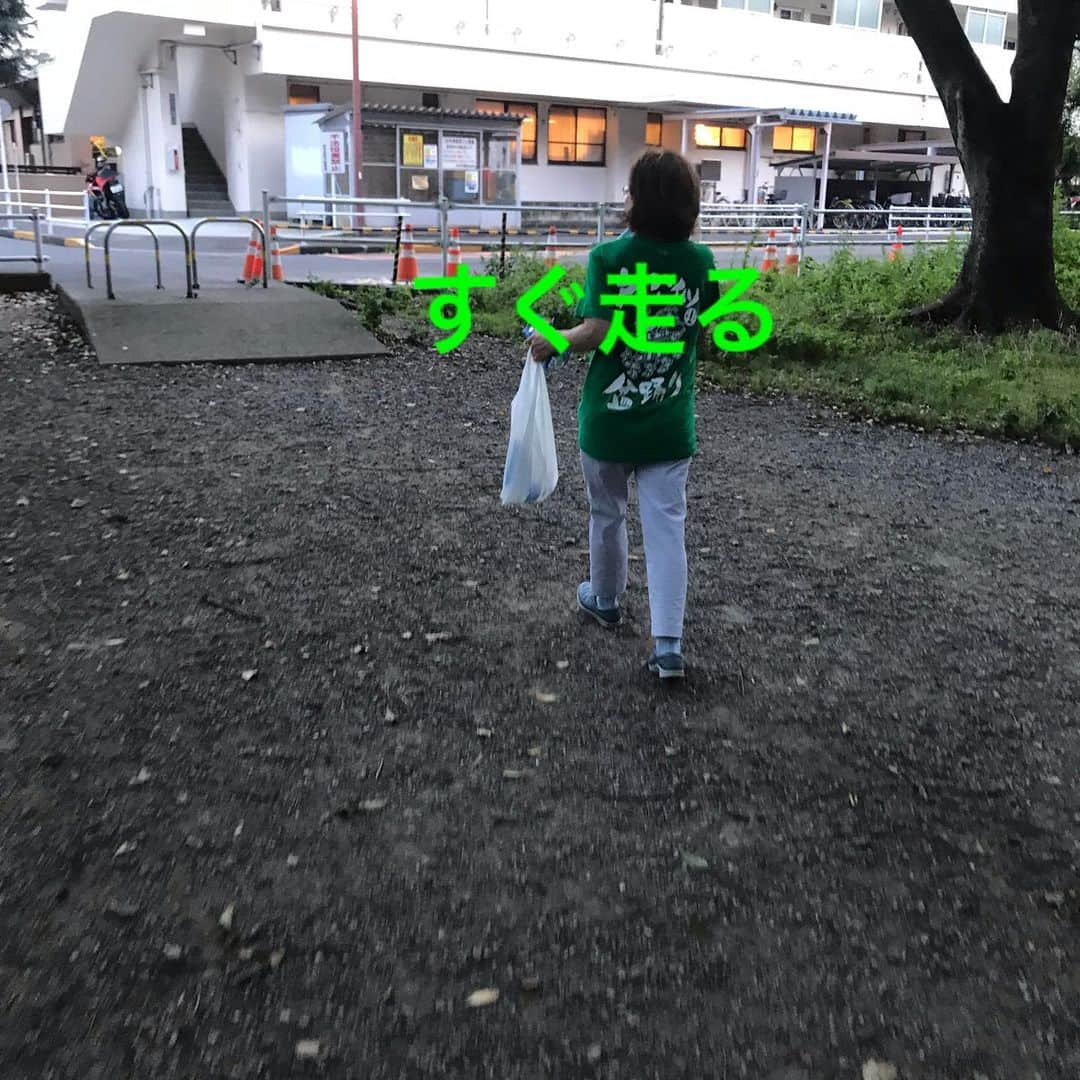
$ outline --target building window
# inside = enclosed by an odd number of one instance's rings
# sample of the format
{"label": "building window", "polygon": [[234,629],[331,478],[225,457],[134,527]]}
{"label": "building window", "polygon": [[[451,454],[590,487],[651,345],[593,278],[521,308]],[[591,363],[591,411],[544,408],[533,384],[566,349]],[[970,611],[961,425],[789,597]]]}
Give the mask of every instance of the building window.
{"label": "building window", "polygon": [[927,131],[920,129],[912,129],[898,128],[898,142],[902,143],[911,142],[923,142],[927,141]]}
{"label": "building window", "polygon": [[289,83],[288,104],[293,105],[312,105],[319,104],[321,100],[319,85],[298,83]]}
{"label": "building window", "polygon": [[773,128],[773,152],[801,152],[811,153],[815,151],[817,131],[815,127],[791,126],[784,125]]}
{"label": "building window", "polygon": [[603,166],[606,162],[606,109],[565,106],[551,106],[548,115],[548,163]]}
{"label": "building window", "polygon": [[720,7],[728,9],[735,9],[767,14],[771,14],[772,10],[772,0],[721,0]]}
{"label": "building window", "polygon": [[696,147],[711,149],[731,149],[742,150],[746,148],[747,134],[745,129],[736,127],[725,127],[711,124],[699,123],[694,125],[694,141]]}
{"label": "building window", "polygon": [[981,9],[969,8],[967,12],[966,25],[966,34],[973,43],[1004,47],[1004,41],[1006,18],[1004,14]]}
{"label": "building window", "polygon": [[881,11],[881,0],[836,0],[834,14],[834,24],[876,30],[880,29]]}
{"label": "building window", "polygon": [[535,164],[537,160],[537,121],[538,109],[536,104],[508,101],[477,99],[475,108],[478,112],[497,115],[510,114],[522,116],[521,130],[522,150],[522,162],[526,164]]}
{"label": "building window", "polygon": [[656,113],[648,113],[647,117],[645,142],[647,146],[658,147],[662,146],[663,124],[663,118],[662,114]]}

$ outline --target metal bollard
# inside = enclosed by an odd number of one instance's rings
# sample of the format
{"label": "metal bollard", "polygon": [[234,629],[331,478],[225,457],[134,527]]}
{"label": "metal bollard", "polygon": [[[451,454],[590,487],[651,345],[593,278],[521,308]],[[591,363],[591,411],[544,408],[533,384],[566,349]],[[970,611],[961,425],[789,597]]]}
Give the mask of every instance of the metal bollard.
{"label": "metal bollard", "polygon": [[500,243],[500,275],[505,277],[506,265],[508,225],[508,215],[505,210],[501,216]]}
{"label": "metal bollard", "polygon": [[39,273],[43,272],[43,265],[44,261],[42,247],[42,241],[40,223],[40,217],[38,212],[35,208],[31,214],[34,238],[35,256],[35,262]]}
{"label": "metal bollard", "polygon": [[448,200],[445,196],[441,196],[439,202],[440,240],[442,259],[442,275],[446,278],[448,271],[448,246],[449,238],[448,215]]}
{"label": "metal bollard", "polygon": [[270,214],[270,195],[268,189],[262,189],[263,220],[263,249],[262,286],[265,290],[269,287],[272,234],[272,226]]}
{"label": "metal bollard", "polygon": [[801,270],[806,258],[807,236],[810,224],[810,214],[809,209],[805,204],[801,208],[800,250],[799,271],[801,275]]}
{"label": "metal bollard", "polygon": [[392,284],[397,284],[404,222],[404,214],[398,214],[397,219],[393,266],[392,279]]}

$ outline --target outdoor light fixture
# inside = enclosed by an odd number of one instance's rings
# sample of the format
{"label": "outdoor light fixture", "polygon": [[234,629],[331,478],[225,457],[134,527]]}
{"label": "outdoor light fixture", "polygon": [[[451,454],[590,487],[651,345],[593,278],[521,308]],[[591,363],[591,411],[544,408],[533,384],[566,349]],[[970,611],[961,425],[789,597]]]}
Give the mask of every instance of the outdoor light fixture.
{"label": "outdoor light fixture", "polygon": [[182,33],[186,36],[197,37],[207,37],[207,32],[206,26],[202,24],[184,24]]}

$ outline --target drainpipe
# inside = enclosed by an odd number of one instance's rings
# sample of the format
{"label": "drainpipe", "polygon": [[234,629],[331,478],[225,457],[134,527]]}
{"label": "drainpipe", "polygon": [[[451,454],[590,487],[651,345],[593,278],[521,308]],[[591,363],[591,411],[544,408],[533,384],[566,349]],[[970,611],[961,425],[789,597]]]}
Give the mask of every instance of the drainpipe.
{"label": "drainpipe", "polygon": [[144,195],[146,199],[146,210],[149,217],[155,217],[155,192],[153,160],[153,153],[151,145],[150,108],[150,91],[154,85],[154,71],[142,71],[140,76],[143,93],[141,98],[143,115],[144,147],[146,166],[146,189]]}

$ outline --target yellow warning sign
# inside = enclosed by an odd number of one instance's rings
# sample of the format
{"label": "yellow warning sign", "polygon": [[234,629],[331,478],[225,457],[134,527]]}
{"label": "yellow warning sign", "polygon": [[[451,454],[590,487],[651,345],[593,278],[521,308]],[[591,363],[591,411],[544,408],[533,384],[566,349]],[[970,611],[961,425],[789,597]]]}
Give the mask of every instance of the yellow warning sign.
{"label": "yellow warning sign", "polygon": [[404,133],[403,138],[402,165],[408,167],[424,167],[424,138],[422,134],[412,134]]}

